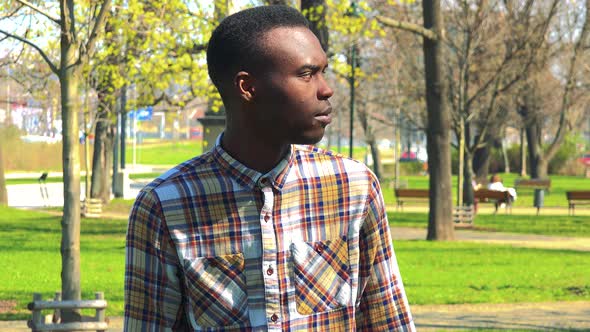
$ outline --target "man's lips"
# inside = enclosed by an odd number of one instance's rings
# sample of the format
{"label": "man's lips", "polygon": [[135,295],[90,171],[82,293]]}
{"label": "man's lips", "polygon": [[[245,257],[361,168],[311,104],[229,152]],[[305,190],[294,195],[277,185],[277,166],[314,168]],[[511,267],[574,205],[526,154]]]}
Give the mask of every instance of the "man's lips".
{"label": "man's lips", "polygon": [[331,112],[332,112],[332,108],[331,107],[315,115],[315,119],[322,123],[322,124],[327,125],[331,123],[332,119]]}

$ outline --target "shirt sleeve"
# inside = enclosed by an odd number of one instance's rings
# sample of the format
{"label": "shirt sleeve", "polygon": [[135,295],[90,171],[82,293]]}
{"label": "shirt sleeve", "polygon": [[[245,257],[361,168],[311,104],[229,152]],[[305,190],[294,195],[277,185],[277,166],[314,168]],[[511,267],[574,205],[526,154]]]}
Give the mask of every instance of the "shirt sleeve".
{"label": "shirt sleeve", "polygon": [[183,311],[182,294],[179,273],[180,269],[179,260],[169,232],[163,220],[160,202],[153,191],[141,191],[131,211],[126,239],[126,253],[124,298],[125,302],[124,331],[178,331],[185,330],[186,319]]}
{"label": "shirt sleeve", "polygon": [[368,201],[367,214],[360,233],[360,260],[359,293],[358,297],[360,301],[356,319],[358,331],[415,331],[414,325],[393,248],[387,217],[379,184],[376,178],[371,174],[371,186]]}

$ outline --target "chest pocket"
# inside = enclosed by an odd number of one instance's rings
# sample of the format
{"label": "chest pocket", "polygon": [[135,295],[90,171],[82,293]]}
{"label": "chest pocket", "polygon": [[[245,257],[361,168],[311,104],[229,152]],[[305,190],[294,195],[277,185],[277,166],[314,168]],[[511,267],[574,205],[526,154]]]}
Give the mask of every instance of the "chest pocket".
{"label": "chest pocket", "polygon": [[298,313],[306,315],[334,310],[349,305],[351,301],[351,288],[348,252],[348,246],[345,238],[336,238],[338,239],[316,242],[305,242],[293,243],[290,248],[293,261],[293,278],[295,286],[296,306]]}
{"label": "chest pocket", "polygon": [[244,272],[245,264],[243,253],[234,254],[215,257],[199,258],[192,260],[185,260],[185,271],[187,287],[187,296],[198,326],[203,327],[246,327],[250,325],[249,321],[247,301],[247,286]]}

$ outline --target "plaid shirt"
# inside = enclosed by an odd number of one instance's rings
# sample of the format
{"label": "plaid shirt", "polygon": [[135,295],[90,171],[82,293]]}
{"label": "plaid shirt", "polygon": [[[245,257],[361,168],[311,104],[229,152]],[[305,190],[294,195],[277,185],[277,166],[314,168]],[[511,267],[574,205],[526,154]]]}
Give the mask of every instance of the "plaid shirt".
{"label": "plaid shirt", "polygon": [[218,141],[212,151],[181,164],[155,180],[141,191],[131,211],[126,248],[125,301],[125,331],[138,331],[411,331],[415,330],[396,260],[378,181],[363,164],[310,147],[293,146],[288,156],[266,175],[247,168],[224,151]]}

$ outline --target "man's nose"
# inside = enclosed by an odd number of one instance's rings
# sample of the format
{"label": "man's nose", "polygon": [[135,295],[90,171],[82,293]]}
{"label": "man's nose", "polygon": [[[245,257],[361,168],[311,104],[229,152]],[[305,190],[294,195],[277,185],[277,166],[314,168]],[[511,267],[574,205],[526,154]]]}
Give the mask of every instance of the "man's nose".
{"label": "man's nose", "polygon": [[324,76],[325,75],[320,75],[320,81],[318,89],[318,99],[323,100],[330,98],[333,94],[334,92],[332,88],[329,85],[327,81]]}

